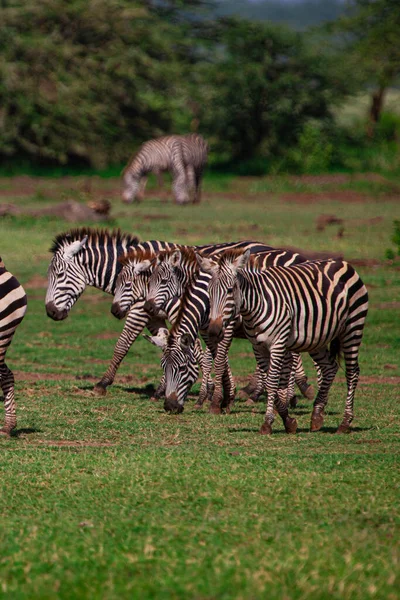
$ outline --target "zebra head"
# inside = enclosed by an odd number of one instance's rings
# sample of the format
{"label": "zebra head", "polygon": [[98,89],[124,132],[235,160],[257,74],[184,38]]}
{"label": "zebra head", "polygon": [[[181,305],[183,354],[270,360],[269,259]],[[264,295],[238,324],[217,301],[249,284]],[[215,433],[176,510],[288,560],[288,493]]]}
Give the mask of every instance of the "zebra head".
{"label": "zebra head", "polygon": [[196,340],[188,333],[170,333],[168,337],[168,330],[160,330],[156,336],[144,336],[147,340],[163,349],[163,353],[161,361],[161,365],[164,371],[166,387],[164,407],[165,411],[175,413],[181,413],[184,409],[184,404],[191,388],[198,376],[198,365],[193,353]]}
{"label": "zebra head", "polygon": [[239,285],[237,275],[238,270],[247,264],[250,254],[250,250],[243,251],[239,250],[228,250],[220,256],[218,262],[214,260],[197,255],[198,262],[202,270],[211,274],[211,277],[208,289],[210,305],[210,319],[208,331],[209,337],[217,342],[222,341],[227,325],[239,315],[241,299]]}
{"label": "zebra head", "polygon": [[181,296],[183,290],[176,271],[181,262],[182,255],[179,249],[173,251],[160,254],[157,258],[156,265],[148,281],[148,285],[147,298],[143,309],[150,315],[154,316],[158,314],[160,310],[164,309],[168,301],[175,296]]}
{"label": "zebra head", "polygon": [[90,276],[87,270],[83,268],[80,258],[87,242],[88,237],[86,234],[81,240],[69,241],[67,236],[64,238],[66,243],[57,249],[54,254],[48,269],[48,285],[45,302],[47,315],[54,320],[64,320],[68,315],[70,310],[83,292],[86,286],[92,283],[89,279]]}
{"label": "zebra head", "polygon": [[127,168],[123,174],[123,186],[122,197],[122,201],[128,204],[132,203],[135,199],[138,193],[140,187],[140,183],[141,179],[140,174],[136,174],[135,172],[130,172]]}
{"label": "zebra head", "polygon": [[117,278],[113,303],[111,309],[111,313],[120,320],[125,317],[134,303],[141,300],[145,300],[147,293],[148,285],[148,281],[155,258],[154,255],[150,256],[148,252],[138,251],[133,251],[121,257],[120,261],[124,265]]}

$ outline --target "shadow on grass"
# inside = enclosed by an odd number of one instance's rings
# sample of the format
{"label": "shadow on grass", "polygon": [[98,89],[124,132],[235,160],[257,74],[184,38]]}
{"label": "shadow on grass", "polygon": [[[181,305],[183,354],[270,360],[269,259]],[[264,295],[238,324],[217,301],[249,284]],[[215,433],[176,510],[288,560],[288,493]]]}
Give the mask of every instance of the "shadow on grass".
{"label": "shadow on grass", "polygon": [[36,433],[40,433],[43,431],[42,430],[35,428],[22,428],[14,430],[13,430],[10,435],[11,437],[15,437],[17,438],[23,435]]}

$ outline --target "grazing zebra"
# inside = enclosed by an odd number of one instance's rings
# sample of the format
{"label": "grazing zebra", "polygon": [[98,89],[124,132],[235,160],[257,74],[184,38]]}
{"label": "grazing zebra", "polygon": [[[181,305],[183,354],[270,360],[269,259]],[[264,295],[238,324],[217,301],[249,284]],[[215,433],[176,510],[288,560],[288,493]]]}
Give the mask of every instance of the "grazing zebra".
{"label": "grazing zebra", "polygon": [[[179,298],[188,283],[198,270],[198,266],[194,249],[201,250],[204,255],[213,256],[228,248],[240,248],[249,249],[253,252],[265,251],[269,246],[255,242],[240,242],[220,244],[198,247],[177,246],[173,249],[159,252],[157,256],[145,254],[140,250],[134,249],[120,257],[120,261],[123,266],[116,283],[112,313],[119,318],[123,318],[136,303],[143,300],[146,296],[149,277],[157,261],[162,261],[164,256],[176,253],[180,256],[188,257],[188,269],[183,272],[180,290],[175,294],[170,294],[163,304],[163,311],[167,310],[170,322],[174,323],[180,303]],[[194,350],[203,372],[203,378],[197,407],[201,406],[204,401],[209,395],[214,386],[210,378],[212,364],[211,359],[211,354],[215,354],[216,348],[211,348],[202,357],[199,348]],[[233,401],[235,389],[234,382],[227,358],[226,352],[222,357],[222,363],[216,370],[220,375],[217,379],[217,384],[226,397]],[[144,309],[151,317],[160,316],[160,310],[151,312],[151,304],[147,300],[144,304]],[[218,361],[218,356],[216,360],[216,368]]]}
{"label": "grazing zebra", "polygon": [[[318,378],[319,388],[314,404],[311,420],[311,430],[316,431],[322,427],[329,390],[338,369],[337,358],[343,353],[346,367],[347,397],[343,420],[338,429],[338,433],[349,432],[353,416],[354,396],[359,376],[358,355],[368,308],[368,294],[365,286],[352,266],[343,260],[316,261],[285,267],[272,267],[266,270],[258,270],[257,264],[247,252],[228,251],[222,254],[217,267],[199,255],[201,265],[211,277],[209,286],[210,308],[210,335],[220,336],[233,318],[241,313],[246,333],[252,343],[259,365],[268,373],[267,384],[268,401],[265,420],[260,432],[269,435],[272,431],[274,399],[279,385],[286,380],[292,361],[293,353],[308,352],[319,368]],[[296,431],[297,422],[289,417],[287,407],[278,406],[286,431],[291,433]]]}
{"label": "grazing zebra", "polygon": [[[209,273],[200,272],[196,263],[195,276],[183,296],[180,311],[167,344],[154,338],[153,343],[165,347],[162,363],[166,377],[167,393],[165,404],[166,410],[181,412],[183,408],[186,397],[191,385],[190,370],[190,360],[193,360],[193,349],[199,330],[216,357],[215,362],[215,390],[212,404],[210,410],[218,415],[223,407],[229,409],[233,399],[229,398],[227,408],[222,389],[227,386],[222,384],[223,369],[233,337],[245,337],[240,319],[231,321],[221,337],[218,345],[206,334],[210,323],[208,289]],[[166,288],[170,280],[172,293],[179,293],[178,277],[171,279],[171,267],[177,260],[177,251],[168,251],[163,254],[171,260],[162,260],[149,279],[149,295],[153,295],[152,301],[148,303],[159,306],[156,296],[157,292],[166,300],[169,296]],[[277,264],[290,265],[305,261],[298,253],[269,247],[267,252],[259,247],[255,252],[254,258],[263,269]],[[307,391],[308,382],[299,357],[296,356],[296,379]],[[218,255],[205,257],[202,252],[202,259],[210,267],[217,268]],[[262,391],[265,383],[262,378],[258,385]],[[241,252],[245,249],[233,249],[232,252]],[[183,340],[184,349],[180,341]]]}
{"label": "grazing zebra", "polygon": [[124,188],[122,196],[124,202],[129,203],[136,199],[141,201],[149,172],[155,172],[170,171],[173,178],[173,189],[176,203],[181,204],[189,203],[192,194],[194,203],[200,202],[200,188],[203,171],[207,162],[208,146],[203,137],[197,134],[190,134],[186,135],[170,135],[147,141],[131,159],[123,172],[123,182]]}
{"label": "grazing zebra", "polygon": [[0,435],[5,435],[9,436],[11,432],[16,426],[16,409],[14,393],[14,377],[12,372],[5,363],[5,356],[14,334],[17,327],[22,320],[25,314],[27,306],[27,297],[23,288],[12,274],[8,272],[0,257],[0,385],[4,395],[5,411],[5,423],[4,427],[0,429]]}

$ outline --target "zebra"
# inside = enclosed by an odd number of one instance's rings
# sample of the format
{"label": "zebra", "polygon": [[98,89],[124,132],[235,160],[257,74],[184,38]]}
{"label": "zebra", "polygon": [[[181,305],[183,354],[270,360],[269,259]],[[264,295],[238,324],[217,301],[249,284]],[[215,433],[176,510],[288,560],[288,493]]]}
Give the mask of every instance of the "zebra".
{"label": "zebra", "polygon": [[[240,320],[231,322],[219,341],[218,347],[207,335],[209,324],[209,308],[207,286],[209,274],[200,272],[197,262],[201,259],[192,251],[196,265],[194,277],[182,299],[182,305],[176,322],[171,330],[171,337],[166,344],[164,340],[148,340],[165,349],[168,359],[163,355],[163,366],[167,381],[168,392],[165,403],[166,410],[181,412],[191,384],[189,370],[193,352],[192,347],[200,330],[216,356],[215,367],[216,372],[214,396],[210,411],[218,415],[225,408],[229,410],[233,400],[229,398],[228,407],[225,406],[226,400],[222,395],[222,386],[223,367],[227,359],[227,354],[233,337],[245,337]],[[162,302],[167,300],[171,294],[180,294],[179,281],[183,277],[173,277],[172,270],[179,263],[178,250],[162,252],[158,259],[159,263],[149,280],[149,296],[154,296],[147,302],[158,308]],[[304,258],[298,253],[269,247],[268,251],[259,247],[253,257],[264,268],[277,264],[289,265],[304,262]],[[307,379],[299,356],[296,356],[296,374],[298,383],[307,391]],[[205,257],[202,252],[202,259],[210,266],[217,266],[218,255]],[[256,372],[259,388],[258,393],[262,392],[266,381]],[[181,338],[188,341],[183,352],[180,342]],[[171,385],[173,380],[178,392]],[[190,256],[185,259],[190,263]],[[154,307],[152,314],[157,314]],[[240,250],[236,249],[229,250],[233,252]]]}
{"label": "zebra", "polygon": [[[138,301],[142,301],[146,294],[148,281],[152,270],[158,261],[162,261],[165,254],[172,254],[183,255],[191,258],[193,268],[183,274],[182,290],[198,268],[194,250],[201,250],[204,255],[213,256],[228,248],[247,248],[254,252],[259,252],[270,247],[258,242],[241,241],[237,242],[211,245],[199,247],[191,247],[178,245],[173,249],[161,251],[157,256],[145,254],[139,249],[134,248],[129,252],[121,256],[119,260],[123,266],[122,270],[117,279],[114,295],[114,300],[111,311],[118,318],[123,318]],[[198,360],[203,372],[203,378],[198,401],[195,407],[200,408],[215,386],[210,378],[212,363],[211,358],[214,348],[209,348],[202,357],[199,346],[195,351]],[[235,391],[234,381],[226,354],[224,354],[218,372],[220,376],[217,383],[226,398],[233,402]],[[170,294],[164,304],[163,310],[168,306],[168,318],[172,324],[175,320],[180,301],[181,290],[178,294]],[[143,308],[149,315],[154,317],[160,315],[160,311],[151,312],[148,301],[145,301]]]}
{"label": "zebra", "polygon": [[16,329],[24,317],[27,307],[27,297],[23,288],[17,280],[6,268],[0,257],[0,385],[4,395],[5,413],[5,422],[4,427],[0,429],[0,435],[9,436],[17,424],[16,415],[16,408],[14,390],[14,376],[12,372],[8,367],[5,361],[6,352],[11,342]]}
{"label": "zebra", "polygon": [[141,146],[139,150],[130,160],[123,172],[123,184],[124,188],[122,196],[123,201],[127,203],[133,202],[135,198],[139,201],[143,196],[147,180],[147,174],[153,171],[157,173],[169,170],[173,178],[173,189],[176,203],[184,204],[189,202],[192,194],[194,203],[200,203],[200,188],[203,171],[207,163],[208,149],[208,144],[201,135],[193,133],[186,135],[170,135],[147,141]]}
{"label": "zebra", "polygon": [[[259,270],[256,262],[247,251],[227,251],[220,256],[218,267],[198,255],[201,266],[209,274],[210,320],[209,333],[219,338],[232,319],[241,313],[247,336],[252,343],[259,364],[268,373],[267,384],[268,403],[265,418],[260,433],[271,434],[274,419],[273,404],[278,387],[287,377],[293,357],[292,353],[308,352],[319,368],[318,379],[319,388],[314,404],[311,420],[311,432],[322,428],[329,390],[338,369],[338,358],[343,352],[345,361],[347,388],[347,396],[343,419],[336,432],[341,433],[349,432],[353,417],[354,398],[359,376],[358,355],[368,308],[368,292],[360,277],[350,264],[340,259],[308,262],[284,267],[275,266],[265,270]],[[288,408],[278,404],[278,409],[288,433],[295,433],[297,422],[288,415]]]}

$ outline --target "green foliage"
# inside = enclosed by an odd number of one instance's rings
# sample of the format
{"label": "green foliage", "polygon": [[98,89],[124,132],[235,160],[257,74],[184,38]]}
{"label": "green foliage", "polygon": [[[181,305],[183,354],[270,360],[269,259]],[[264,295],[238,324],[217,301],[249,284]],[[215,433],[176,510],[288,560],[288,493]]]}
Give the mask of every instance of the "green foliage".
{"label": "green foliage", "polygon": [[97,166],[121,162],[127,158],[133,146],[148,138],[170,131],[176,126],[176,113],[182,109],[177,87],[185,64],[187,41],[182,35],[184,28],[162,18],[145,0],[133,3],[129,0],[91,0],[87,2],[56,0],[11,0],[2,10],[0,29],[0,126],[1,132],[0,155],[11,157],[27,156],[35,160],[62,164],[85,163]]}
{"label": "green foliage", "polygon": [[399,220],[395,220],[393,224],[394,224],[394,233],[392,239],[393,243],[397,246],[397,253],[400,257],[400,222]]}
{"label": "green foliage", "polygon": [[331,116],[331,107],[343,97],[349,89],[342,70],[337,69],[334,56],[325,55],[308,43],[306,37],[287,28],[230,19],[220,21],[218,32],[220,43],[220,51],[208,65],[202,65],[198,75],[200,82],[198,87],[200,120],[203,129],[208,133],[213,150],[241,161],[260,155],[269,160],[297,141],[307,121],[311,119],[329,120]]}

